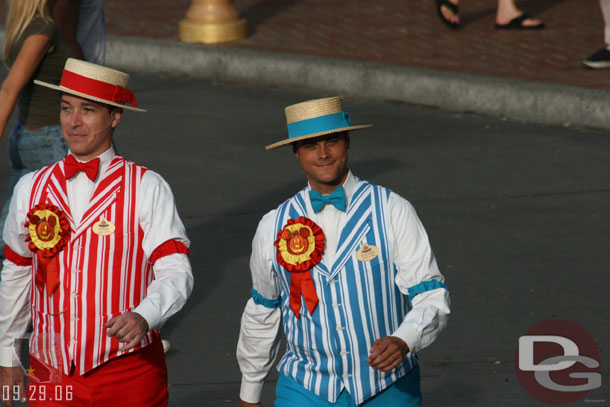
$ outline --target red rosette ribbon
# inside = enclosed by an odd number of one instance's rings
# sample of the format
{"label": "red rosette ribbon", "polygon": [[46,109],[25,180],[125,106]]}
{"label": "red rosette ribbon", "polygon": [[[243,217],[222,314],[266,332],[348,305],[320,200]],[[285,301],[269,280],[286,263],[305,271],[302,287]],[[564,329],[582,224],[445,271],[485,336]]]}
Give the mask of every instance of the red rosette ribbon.
{"label": "red rosette ribbon", "polygon": [[298,319],[300,317],[301,295],[303,295],[307,307],[312,315],[319,301],[311,275],[311,269],[321,261],[325,245],[325,236],[321,228],[311,220],[303,216],[297,219],[289,219],[286,225],[278,232],[277,239],[274,244],[277,248],[277,259],[279,264],[291,273],[290,290],[290,306]]}
{"label": "red rosette ribbon", "polygon": [[70,238],[70,228],[69,223],[65,215],[58,207],[48,204],[38,204],[28,212],[25,226],[29,231],[29,235],[26,239],[29,243],[29,249],[37,255],[38,262],[38,266],[35,278],[36,285],[41,293],[46,285],[48,295],[50,295],[56,290],[59,285],[59,269],[57,255],[64,247]]}

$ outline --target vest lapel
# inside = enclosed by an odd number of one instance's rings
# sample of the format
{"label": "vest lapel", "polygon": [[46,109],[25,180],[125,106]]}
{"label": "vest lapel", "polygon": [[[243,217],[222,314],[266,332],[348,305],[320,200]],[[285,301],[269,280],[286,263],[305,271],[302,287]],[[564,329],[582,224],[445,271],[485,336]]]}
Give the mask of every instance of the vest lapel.
{"label": "vest lapel", "polygon": [[343,267],[350,257],[357,246],[371,229],[371,218],[373,205],[372,198],[373,185],[365,182],[353,195],[346,216],[346,220],[342,228],[335,259],[330,271],[329,277],[329,281],[333,279]]}
{"label": "vest lapel", "polygon": [[75,231],[75,226],[68,204],[66,184],[64,169],[64,161],[62,160],[56,164],[50,173],[47,182],[47,200],[52,204],[60,208],[60,209],[66,216],[70,224],[71,231]]}
{"label": "vest lapel", "polygon": [[101,181],[98,185],[81,220],[72,237],[73,241],[88,228],[93,223],[98,220],[100,215],[115,201],[123,183],[123,177],[124,173],[125,161],[122,157],[116,156],[106,170]]}

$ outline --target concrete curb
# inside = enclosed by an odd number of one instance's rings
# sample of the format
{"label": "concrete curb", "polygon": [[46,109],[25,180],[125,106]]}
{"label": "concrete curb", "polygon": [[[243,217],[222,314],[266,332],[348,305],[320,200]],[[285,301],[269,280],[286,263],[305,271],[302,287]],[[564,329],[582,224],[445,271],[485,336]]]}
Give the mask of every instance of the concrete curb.
{"label": "concrete curb", "polygon": [[[610,92],[558,85],[499,78],[486,76],[344,60],[230,47],[189,44],[174,41],[108,36],[106,65],[131,72],[168,73],[204,79],[278,86],[304,88],[326,94],[332,93],[375,100],[389,100],[462,112],[470,112],[554,125],[568,123],[573,125],[606,130],[610,130]],[[0,33],[0,42],[4,41],[3,29]]]}
{"label": "concrete curb", "polygon": [[490,77],[485,76],[343,60],[239,48],[179,43],[175,41],[109,37],[106,63],[126,70],[182,74],[204,79],[252,83],[288,87],[299,87],[321,92],[332,93],[377,100],[389,100],[439,108],[453,111],[470,112],[549,124],[560,124],[569,123],[573,125],[610,130],[610,92],[558,85]]}

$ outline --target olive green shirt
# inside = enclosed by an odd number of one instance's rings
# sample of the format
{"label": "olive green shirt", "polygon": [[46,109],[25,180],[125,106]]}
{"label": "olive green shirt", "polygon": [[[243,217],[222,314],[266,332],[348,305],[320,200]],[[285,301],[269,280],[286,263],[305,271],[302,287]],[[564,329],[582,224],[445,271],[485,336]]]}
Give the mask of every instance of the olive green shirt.
{"label": "olive green shirt", "polygon": [[72,55],[68,46],[60,36],[54,24],[40,17],[36,17],[26,28],[22,36],[14,43],[7,61],[9,67],[13,65],[19,53],[26,38],[33,35],[41,34],[51,38],[51,44],[50,51],[43,58],[33,75],[20,93],[17,104],[18,110],[18,120],[25,124],[28,128],[35,129],[43,126],[59,124],[60,92],[46,87],[33,84],[35,79],[53,84],[59,84],[66,59]]}

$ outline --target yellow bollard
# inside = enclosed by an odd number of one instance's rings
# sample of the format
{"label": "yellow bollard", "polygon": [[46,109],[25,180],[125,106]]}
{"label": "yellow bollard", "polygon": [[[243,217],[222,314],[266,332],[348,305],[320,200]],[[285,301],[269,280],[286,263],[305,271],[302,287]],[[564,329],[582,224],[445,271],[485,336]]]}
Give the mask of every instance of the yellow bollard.
{"label": "yellow bollard", "polygon": [[192,0],[192,3],[186,14],[185,19],[179,22],[179,35],[181,41],[194,43],[199,42],[209,44],[238,41],[246,38],[246,19],[240,19],[237,11],[231,0]]}

